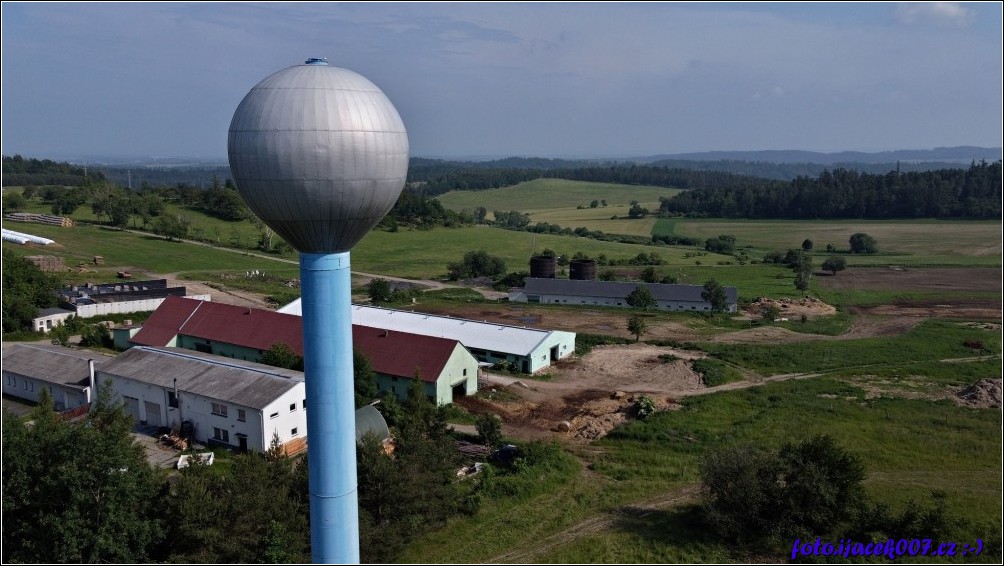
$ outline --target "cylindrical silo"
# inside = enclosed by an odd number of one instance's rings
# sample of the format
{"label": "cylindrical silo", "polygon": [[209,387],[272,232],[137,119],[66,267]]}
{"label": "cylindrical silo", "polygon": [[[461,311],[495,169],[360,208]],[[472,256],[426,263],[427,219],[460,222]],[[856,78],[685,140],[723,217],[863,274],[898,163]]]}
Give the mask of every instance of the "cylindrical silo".
{"label": "cylindrical silo", "polygon": [[555,278],[556,270],[556,257],[552,256],[533,256],[530,262],[530,277],[535,278]]}
{"label": "cylindrical silo", "polygon": [[349,249],[382,219],[398,199],[407,174],[409,145],[404,125],[395,108],[379,88],[356,72],[328,65],[325,59],[310,59],[303,65],[286,68],[262,80],[246,95],[235,112],[229,132],[228,153],[234,180],[251,209],[270,227],[300,252],[304,365],[306,395],[312,560],[316,563],[359,563],[359,546]]}
{"label": "cylindrical silo", "polygon": [[595,280],[597,276],[596,264],[595,260],[580,259],[578,260],[571,260],[569,268],[569,278],[573,280]]}

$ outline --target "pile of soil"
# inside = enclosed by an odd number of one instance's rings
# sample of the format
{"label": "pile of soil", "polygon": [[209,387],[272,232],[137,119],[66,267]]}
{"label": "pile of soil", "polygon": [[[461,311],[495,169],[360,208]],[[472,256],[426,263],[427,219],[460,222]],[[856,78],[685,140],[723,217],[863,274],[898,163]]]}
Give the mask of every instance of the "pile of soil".
{"label": "pile of soil", "polygon": [[1002,380],[998,378],[994,379],[987,378],[980,380],[974,384],[962,390],[957,394],[960,404],[970,407],[977,408],[994,408],[999,409],[1002,405]]}
{"label": "pile of soil", "polygon": [[780,311],[779,318],[799,318],[803,315],[812,318],[823,316],[833,315],[837,312],[834,307],[812,297],[772,299],[761,297],[744,309],[744,314],[749,317],[760,318],[763,308],[770,305],[777,306]]}

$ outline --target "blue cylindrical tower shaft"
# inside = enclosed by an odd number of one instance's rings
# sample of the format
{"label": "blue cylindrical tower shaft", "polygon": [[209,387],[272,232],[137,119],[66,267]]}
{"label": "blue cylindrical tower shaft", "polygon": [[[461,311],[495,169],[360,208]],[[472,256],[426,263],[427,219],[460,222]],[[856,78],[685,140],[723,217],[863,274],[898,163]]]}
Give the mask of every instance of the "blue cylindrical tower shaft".
{"label": "blue cylindrical tower shaft", "polygon": [[349,252],[337,253],[300,253],[300,266],[302,296],[303,342],[307,404],[308,451],[312,558],[313,563],[359,563],[359,539],[351,308],[351,288]]}

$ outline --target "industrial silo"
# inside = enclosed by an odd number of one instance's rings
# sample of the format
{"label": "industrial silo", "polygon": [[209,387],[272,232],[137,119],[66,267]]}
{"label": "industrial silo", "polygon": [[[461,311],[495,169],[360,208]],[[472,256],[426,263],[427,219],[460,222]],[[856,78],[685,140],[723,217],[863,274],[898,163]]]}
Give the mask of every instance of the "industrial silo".
{"label": "industrial silo", "polygon": [[325,59],[309,59],[302,65],[286,68],[267,77],[251,89],[236,109],[229,131],[228,154],[234,181],[251,209],[270,227],[300,252],[301,299],[306,393],[310,506],[311,550],[313,563],[359,563],[359,548],[349,251],[389,211],[400,195],[408,171],[409,145],[403,122],[392,104],[378,87],[354,71],[328,65]]}
{"label": "industrial silo", "polygon": [[580,259],[578,260],[571,260],[569,268],[569,278],[573,280],[595,280],[597,276],[596,264],[595,260]]}
{"label": "industrial silo", "polygon": [[557,261],[555,256],[533,256],[530,261],[530,277],[535,278],[555,278]]}

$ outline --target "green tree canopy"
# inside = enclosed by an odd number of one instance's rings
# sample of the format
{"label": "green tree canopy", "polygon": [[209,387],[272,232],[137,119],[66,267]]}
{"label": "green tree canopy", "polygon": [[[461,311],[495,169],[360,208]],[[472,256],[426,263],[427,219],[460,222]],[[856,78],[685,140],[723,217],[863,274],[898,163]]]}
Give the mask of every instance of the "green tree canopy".
{"label": "green tree canopy", "polygon": [[877,243],[875,239],[866,233],[854,233],[849,239],[850,249],[852,253],[877,253]]}
{"label": "green tree canopy", "polygon": [[846,269],[846,260],[840,256],[829,256],[822,264],[822,269],[831,272],[834,276],[839,271]]}
{"label": "green tree canopy", "polygon": [[863,500],[864,469],[860,459],[839,446],[829,436],[818,436],[798,443],[788,443],[777,452],[770,452],[747,445],[712,451],[702,460],[701,469],[705,515],[712,528],[727,539],[740,542],[789,540],[793,537],[826,534],[853,516]]}
{"label": "green tree canopy", "polygon": [[645,320],[640,315],[633,315],[628,318],[627,325],[627,330],[636,337],[636,342],[640,341],[640,336],[644,335],[648,330],[648,326]]}
{"label": "green tree canopy", "polygon": [[724,287],[713,278],[705,282],[701,295],[702,299],[706,301],[710,304],[712,313],[724,312],[727,308],[728,304],[728,299]]}
{"label": "green tree canopy", "polygon": [[132,420],[113,399],[110,384],[99,388],[99,395],[84,424],[62,421],[54,412],[51,398],[45,388],[33,413],[31,426],[5,411],[3,427],[3,562],[66,563],[116,562],[121,563],[151,562],[157,545],[163,540],[164,520],[158,498],[163,482],[162,477],[149,465],[144,450],[132,437]]}
{"label": "green tree canopy", "polygon": [[60,287],[60,280],[53,275],[43,272],[34,264],[23,257],[5,250],[2,258],[3,306],[3,332],[11,332],[31,329],[32,320],[37,316],[38,309],[52,307],[57,304],[56,290]]}
{"label": "green tree canopy", "polygon": [[643,285],[638,285],[632,292],[627,295],[626,301],[629,306],[639,309],[649,309],[657,306],[657,302],[648,287]]}
{"label": "green tree canopy", "polygon": [[377,305],[386,303],[390,301],[392,292],[389,282],[385,279],[381,278],[373,278],[367,285],[367,292],[370,299],[371,303]]}

